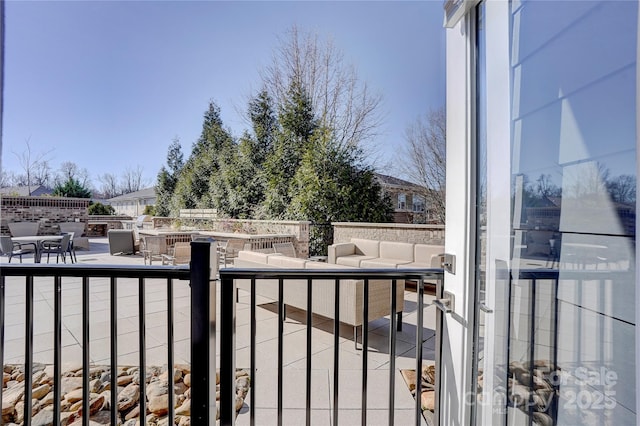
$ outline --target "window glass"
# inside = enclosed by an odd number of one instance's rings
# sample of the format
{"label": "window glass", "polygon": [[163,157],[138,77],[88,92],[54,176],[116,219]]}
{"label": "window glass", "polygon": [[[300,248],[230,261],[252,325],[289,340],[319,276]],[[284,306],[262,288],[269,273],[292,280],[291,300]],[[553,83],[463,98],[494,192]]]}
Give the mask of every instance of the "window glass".
{"label": "window glass", "polygon": [[398,194],[398,209],[406,209],[406,195],[407,194],[402,193]]}
{"label": "window glass", "polygon": [[[638,26],[637,1],[577,2],[512,2],[511,13],[511,75],[512,218],[513,244],[510,314],[508,383],[511,391],[521,391],[526,400],[513,403],[508,415],[516,422],[532,420],[540,424],[635,424],[635,249],[637,73],[636,69]],[[524,278],[522,271],[544,269],[557,272],[546,276],[541,271]],[[550,393],[538,390],[548,386]]]}

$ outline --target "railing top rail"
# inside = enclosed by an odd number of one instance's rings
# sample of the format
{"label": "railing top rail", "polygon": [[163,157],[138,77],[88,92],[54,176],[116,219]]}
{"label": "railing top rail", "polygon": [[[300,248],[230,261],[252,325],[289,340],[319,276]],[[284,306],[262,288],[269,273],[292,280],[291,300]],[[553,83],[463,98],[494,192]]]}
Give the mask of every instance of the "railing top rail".
{"label": "railing top rail", "polygon": [[286,269],[264,268],[224,268],[219,271],[221,279],[226,278],[245,279],[254,277],[259,279],[272,278],[294,279],[299,278],[325,279],[346,278],[365,279],[380,279],[384,278],[391,279],[397,278],[404,279],[442,279],[445,270],[439,268],[417,269],[321,269]]}
{"label": "railing top rail", "polygon": [[51,276],[74,277],[105,277],[128,278],[147,278],[151,279],[156,278],[166,279],[167,278],[188,280],[190,276],[190,271],[189,266],[185,265],[175,266],[158,266],[152,265],[146,266],[142,265],[133,267],[120,265],[57,265],[35,264],[3,264],[0,264],[0,275],[7,276]]}

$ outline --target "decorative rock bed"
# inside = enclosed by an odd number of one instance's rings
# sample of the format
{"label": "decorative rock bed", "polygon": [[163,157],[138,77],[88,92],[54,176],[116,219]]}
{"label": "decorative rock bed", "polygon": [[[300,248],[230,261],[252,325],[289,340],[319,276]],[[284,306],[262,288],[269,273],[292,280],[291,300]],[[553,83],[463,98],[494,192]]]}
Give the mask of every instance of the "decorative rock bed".
{"label": "decorative rock bed", "polygon": [[[24,365],[5,365],[3,374],[2,423],[7,426],[24,424]],[[146,425],[168,426],[168,376],[166,368],[154,367],[146,367]],[[138,367],[131,366],[118,368],[118,397],[117,406],[119,421],[118,425],[129,426],[139,425],[140,374]],[[46,426],[54,424],[53,413],[53,365],[35,364],[33,376],[33,407],[31,425],[36,426]],[[62,375],[61,389],[62,398],[60,402],[62,426],[82,425],[83,385],[82,366],[66,368]],[[106,366],[92,366],[90,370],[90,425],[110,425],[111,394],[110,385],[110,368]],[[175,365],[173,377],[175,397],[175,425],[190,425],[190,388],[191,382],[190,367],[186,365]],[[236,412],[242,407],[250,385],[250,378],[247,371],[239,369],[236,372]],[[216,374],[217,391],[216,402],[220,399],[218,370]]]}
{"label": "decorative rock bed", "polygon": [[[435,405],[435,365],[426,365],[422,367],[421,382],[421,389],[422,391],[420,396],[423,415],[427,421],[432,421]],[[410,391],[415,398],[416,396],[416,371],[412,369],[408,369],[400,371]]]}

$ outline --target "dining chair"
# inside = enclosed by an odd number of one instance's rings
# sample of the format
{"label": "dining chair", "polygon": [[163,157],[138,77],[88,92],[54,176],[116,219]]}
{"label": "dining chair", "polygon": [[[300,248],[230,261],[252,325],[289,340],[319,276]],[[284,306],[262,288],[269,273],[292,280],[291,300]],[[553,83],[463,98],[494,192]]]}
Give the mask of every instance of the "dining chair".
{"label": "dining chair", "polygon": [[166,238],[163,236],[146,236],[141,239],[141,251],[143,255],[143,260],[146,265],[147,259],[150,266],[154,260],[163,261],[163,255],[167,255],[166,244]]}
{"label": "dining chair", "polygon": [[75,232],[65,232],[70,235],[70,238],[67,252],[68,252],[69,256],[71,259],[72,263],[77,263],[77,259],[74,242],[75,236]]}
{"label": "dining chair", "polygon": [[11,261],[12,257],[19,256],[20,262],[22,264],[22,255],[34,253],[34,260],[37,253],[37,247],[35,243],[23,243],[13,242],[10,236],[0,236],[0,250],[1,254],[8,257],[8,263],[12,262]]}
{"label": "dining chair", "polygon": [[171,250],[169,254],[162,256],[162,265],[169,265],[188,264],[191,259],[191,246],[189,242],[176,242]]}
{"label": "dining chair", "polygon": [[[40,254],[40,258],[45,252],[47,255],[47,263],[49,263],[50,255],[54,253],[56,254],[56,263],[59,263],[59,259],[62,258],[63,262],[66,263],[66,255],[69,250],[69,246],[71,238],[71,235],[67,233],[68,234],[63,234],[62,240],[46,240],[42,241],[41,245]],[[71,261],[73,264],[73,257],[71,257]]]}

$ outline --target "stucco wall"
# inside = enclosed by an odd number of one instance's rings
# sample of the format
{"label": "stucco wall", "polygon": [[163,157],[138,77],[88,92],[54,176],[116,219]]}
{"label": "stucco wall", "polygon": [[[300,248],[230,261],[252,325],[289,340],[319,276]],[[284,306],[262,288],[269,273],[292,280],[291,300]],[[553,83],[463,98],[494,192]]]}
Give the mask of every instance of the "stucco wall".
{"label": "stucco wall", "polygon": [[374,240],[418,243],[444,245],[445,225],[439,225],[404,224],[390,223],[368,223],[346,222],[337,222],[332,224],[334,231],[334,243],[348,242],[353,238],[373,239]]}

